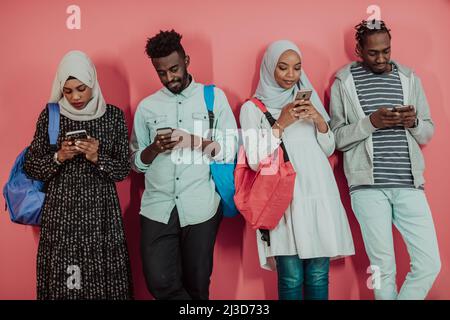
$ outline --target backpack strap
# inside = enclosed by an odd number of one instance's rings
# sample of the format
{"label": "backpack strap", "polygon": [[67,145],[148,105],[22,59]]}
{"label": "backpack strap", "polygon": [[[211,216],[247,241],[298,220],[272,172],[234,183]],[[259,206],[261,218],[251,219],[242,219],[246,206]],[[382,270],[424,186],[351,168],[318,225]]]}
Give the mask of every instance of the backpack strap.
{"label": "backpack strap", "polygon": [[205,85],[204,88],[204,98],[207,109],[208,110],[209,120],[210,129],[212,130],[214,126],[214,111],[213,113],[214,107],[214,102],[215,98],[214,89],[215,85]]}
{"label": "backpack strap", "polygon": [[[267,118],[266,112],[270,114],[267,109],[263,102],[255,97],[254,97],[250,99],[248,99],[252,102],[266,115]],[[272,123],[271,125],[273,125]],[[273,120],[273,117],[272,118]]]}
{"label": "backpack strap", "polygon": [[274,125],[276,121],[263,103],[263,102],[258,99],[254,97],[249,100],[252,102],[263,112],[267,119],[270,125],[272,126]]}
{"label": "backpack strap", "polygon": [[[271,113],[267,110],[267,108],[262,101],[261,101],[255,97],[252,98],[248,100],[250,101],[256,105],[263,113],[271,126],[273,126],[274,125],[276,121],[273,117]],[[285,147],[284,142],[281,142],[280,147],[282,148],[283,152],[283,157],[285,162],[289,161],[289,157],[287,151]]]}
{"label": "backpack strap", "polygon": [[57,151],[57,142],[59,134],[60,120],[60,108],[58,103],[48,103],[47,107],[49,111],[49,121],[48,132],[50,144],[50,147],[53,153]]}

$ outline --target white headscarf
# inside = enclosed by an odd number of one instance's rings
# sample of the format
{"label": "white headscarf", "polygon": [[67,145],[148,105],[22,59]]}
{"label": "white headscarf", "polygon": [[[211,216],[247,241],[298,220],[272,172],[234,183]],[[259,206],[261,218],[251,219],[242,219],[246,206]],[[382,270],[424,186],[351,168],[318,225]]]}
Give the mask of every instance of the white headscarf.
{"label": "white headscarf", "polygon": [[[299,49],[293,42],[286,40],[280,40],[272,43],[267,49],[264,55],[260,70],[260,79],[255,93],[255,97],[262,101],[266,106],[268,108],[273,110],[274,115],[279,114],[284,106],[293,101],[298,89],[297,84],[290,89],[285,89],[279,86],[275,79],[274,73],[280,57],[286,50],[292,50],[298,53],[301,59],[302,55]],[[324,117],[325,121],[331,121],[321,101],[303,69],[302,68],[299,84],[301,89],[312,89],[313,92],[310,100],[319,113]]]}
{"label": "white headscarf", "polygon": [[[59,103],[61,114],[75,121],[89,121],[101,117],[106,111],[106,104],[102,95],[100,87],[97,78],[96,68],[88,56],[84,53],[80,51],[70,51],[64,56],[59,65],[53,85],[49,103]],[[74,77],[92,89],[92,98],[82,110],[75,109],[65,97],[64,98],[63,89],[65,83],[70,76]]]}

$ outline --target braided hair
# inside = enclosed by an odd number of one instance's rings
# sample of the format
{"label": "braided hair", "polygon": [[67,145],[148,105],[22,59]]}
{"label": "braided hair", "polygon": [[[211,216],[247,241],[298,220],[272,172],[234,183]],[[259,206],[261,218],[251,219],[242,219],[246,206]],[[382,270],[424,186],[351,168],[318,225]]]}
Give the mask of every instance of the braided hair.
{"label": "braided hair", "polygon": [[378,20],[372,19],[374,20],[363,20],[362,22],[355,26],[356,33],[355,34],[355,38],[357,42],[357,45],[355,50],[358,55],[360,54],[360,49],[362,49],[366,43],[367,37],[376,33],[387,33],[390,40],[391,38],[390,29],[388,28],[383,20]]}
{"label": "braided hair", "polygon": [[165,57],[176,51],[177,51],[183,59],[186,55],[184,49],[181,44],[182,35],[181,35],[172,29],[171,31],[162,31],[153,37],[148,39],[146,45],[146,53],[150,59]]}

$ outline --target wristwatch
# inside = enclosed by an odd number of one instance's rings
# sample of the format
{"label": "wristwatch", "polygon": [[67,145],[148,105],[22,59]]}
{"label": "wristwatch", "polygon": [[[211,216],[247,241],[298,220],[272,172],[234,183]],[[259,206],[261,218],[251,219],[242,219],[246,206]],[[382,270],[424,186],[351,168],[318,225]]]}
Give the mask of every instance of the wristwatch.
{"label": "wristwatch", "polygon": [[56,164],[61,165],[63,164],[58,160],[58,153],[56,152],[55,151],[53,159]]}

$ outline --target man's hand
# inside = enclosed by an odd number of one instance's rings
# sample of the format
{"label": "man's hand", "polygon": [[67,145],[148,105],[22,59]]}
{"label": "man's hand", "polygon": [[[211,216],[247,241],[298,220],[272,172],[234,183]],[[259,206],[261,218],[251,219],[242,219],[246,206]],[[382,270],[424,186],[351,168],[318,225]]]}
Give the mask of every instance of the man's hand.
{"label": "man's hand", "polygon": [[173,130],[172,133],[161,135],[157,135],[154,140],[153,142],[148,148],[157,154],[169,151],[169,152],[173,150],[175,146],[179,143],[179,141],[174,139],[173,136]]}
{"label": "man's hand", "polygon": [[414,127],[416,123],[417,115],[414,107],[409,105],[407,109],[400,112],[400,113],[402,124],[405,128],[410,128]]}
{"label": "man's hand", "polygon": [[370,120],[373,126],[380,129],[381,128],[385,128],[398,126],[403,125],[402,119],[400,113],[395,111],[390,110],[385,107],[379,109],[375,112],[370,115]]}

